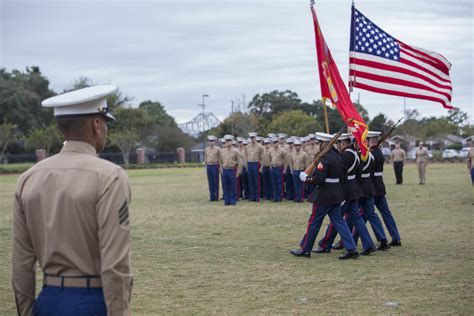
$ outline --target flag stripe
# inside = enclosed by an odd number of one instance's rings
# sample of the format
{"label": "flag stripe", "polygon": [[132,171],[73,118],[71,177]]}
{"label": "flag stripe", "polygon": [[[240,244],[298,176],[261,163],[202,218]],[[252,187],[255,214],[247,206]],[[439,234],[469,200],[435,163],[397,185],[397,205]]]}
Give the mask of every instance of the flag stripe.
{"label": "flag stripe", "polygon": [[401,52],[400,58],[400,62],[410,65],[421,70],[429,73],[443,81],[450,81],[449,76],[445,75],[444,73],[418,59],[411,56],[402,49]]}
{"label": "flag stripe", "polygon": [[399,41],[397,41],[400,46],[405,49],[411,51],[420,58],[423,57],[429,60],[431,60],[442,67],[439,68],[448,75],[449,75],[449,70],[451,69],[451,65],[447,59],[443,56],[442,55],[435,52],[416,47],[408,45]]}
{"label": "flag stripe", "polygon": [[370,73],[357,72],[355,73],[353,72],[349,74],[352,76],[356,75],[357,76],[355,87],[361,78],[368,79],[375,82],[378,82],[400,86],[400,91],[407,91],[407,89],[403,89],[403,87],[411,88],[416,89],[430,93],[434,96],[445,99],[449,102],[451,101],[451,95],[444,93],[440,93],[437,90],[428,88],[422,85],[416,84],[409,81],[386,77],[374,75]]}
{"label": "flag stripe", "polygon": [[451,90],[444,89],[440,89],[421,80],[420,79],[405,75],[400,73],[387,71],[381,71],[377,69],[373,69],[362,66],[358,66],[357,70],[351,69],[349,74],[356,77],[356,78],[361,77],[373,80],[377,80],[379,81],[398,84],[416,88],[425,89],[437,93],[441,94],[445,96],[449,99],[451,98]]}
{"label": "flag stripe", "polygon": [[[354,83],[354,87],[369,90],[375,92],[393,95],[410,97],[428,100],[438,102],[442,104],[446,108],[452,108],[451,104],[447,98],[431,92],[424,90],[386,83],[371,80],[363,78],[357,78],[357,82]],[[353,77],[350,79],[353,80]]]}
{"label": "flag stripe", "polygon": [[350,58],[350,65],[355,65],[357,70],[358,65],[364,65],[372,68],[404,73],[411,76],[422,79],[430,83],[438,86],[443,89],[452,89],[450,82],[447,82],[420,70],[420,69],[399,62],[391,61],[387,61],[383,60],[384,58],[357,53],[351,52],[351,56],[355,56]]}
{"label": "flag stripe", "polygon": [[426,59],[426,58],[422,56],[418,56],[412,51],[401,48],[401,52],[406,55],[408,55],[404,58],[411,57],[413,62],[417,62],[417,61],[421,63],[420,66],[422,66],[426,68],[428,68],[433,72],[437,74],[441,77],[447,79],[445,78],[449,78],[449,75],[444,71],[439,68],[439,64],[434,61],[430,59]]}

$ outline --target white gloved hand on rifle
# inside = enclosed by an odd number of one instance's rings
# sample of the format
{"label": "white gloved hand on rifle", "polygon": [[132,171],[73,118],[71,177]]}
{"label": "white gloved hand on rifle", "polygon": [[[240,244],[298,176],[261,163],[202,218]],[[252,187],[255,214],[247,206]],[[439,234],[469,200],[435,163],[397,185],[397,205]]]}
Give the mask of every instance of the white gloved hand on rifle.
{"label": "white gloved hand on rifle", "polygon": [[305,182],[305,181],[308,176],[305,172],[301,172],[299,176],[301,181],[304,182]]}

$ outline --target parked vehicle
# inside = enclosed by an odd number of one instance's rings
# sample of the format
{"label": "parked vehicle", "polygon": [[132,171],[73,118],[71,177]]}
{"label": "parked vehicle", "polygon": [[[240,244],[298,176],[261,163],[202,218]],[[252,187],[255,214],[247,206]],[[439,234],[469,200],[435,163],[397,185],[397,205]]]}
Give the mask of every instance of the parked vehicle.
{"label": "parked vehicle", "polygon": [[456,150],[452,149],[447,149],[442,152],[442,158],[445,159],[451,159],[459,157],[459,153]]}
{"label": "parked vehicle", "polygon": [[465,147],[461,149],[459,153],[459,157],[462,158],[467,158],[467,157],[469,153],[471,148],[467,147]]}

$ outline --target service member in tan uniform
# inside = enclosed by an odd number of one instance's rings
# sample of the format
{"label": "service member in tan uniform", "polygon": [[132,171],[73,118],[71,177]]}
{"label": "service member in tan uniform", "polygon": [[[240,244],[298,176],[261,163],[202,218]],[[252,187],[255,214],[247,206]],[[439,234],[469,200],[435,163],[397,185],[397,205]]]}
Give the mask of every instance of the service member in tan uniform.
{"label": "service member in tan uniform", "polygon": [[[128,315],[133,281],[130,266],[130,232],[129,207],[131,195],[127,174],[121,167],[96,156],[105,148],[107,132],[107,120],[115,119],[108,112],[106,97],[116,90],[116,86],[96,86],[66,93],[43,101],[43,107],[53,107],[59,128],[64,135],[66,141],[60,153],[38,163],[23,174],[18,181],[14,198],[13,222],[12,281],[19,315]],[[36,261],[44,274],[42,292],[35,299]]]}
{"label": "service member in tan uniform", "polygon": [[279,147],[279,138],[273,138],[272,143],[273,141],[273,149],[269,152],[271,169],[271,175],[273,191],[273,202],[281,202],[283,197],[283,176],[286,171],[286,154],[284,150]]}
{"label": "service member in tan uniform", "polygon": [[238,191],[239,193],[239,197],[248,200],[250,196],[249,193],[248,170],[247,172],[247,162],[246,147],[247,147],[249,143],[246,139],[242,138],[239,141],[239,152],[241,153],[242,163],[242,170],[239,179],[239,187]]}
{"label": "service member in tan uniform", "polygon": [[215,143],[218,138],[212,135],[209,135],[208,138],[209,145],[205,148],[205,160],[209,191],[210,193],[210,201],[219,201],[219,169],[220,149]]}
{"label": "service member in tan uniform", "polygon": [[264,151],[262,160],[262,164],[260,168],[260,173],[262,174],[264,191],[266,200],[272,200],[273,198],[273,192],[271,176],[271,172],[270,167],[271,169],[270,158],[270,152],[272,149],[269,138],[265,138],[263,141],[264,145]]}
{"label": "service member in tan uniform", "polygon": [[470,150],[468,154],[467,162],[467,166],[471,176],[472,185],[474,186],[474,146],[471,145],[473,144],[468,144],[468,146],[471,146]]}
{"label": "service member in tan uniform", "polygon": [[237,149],[233,148],[233,140],[231,136],[226,134],[224,148],[221,152],[220,161],[221,172],[223,179],[224,205],[236,205],[237,201],[236,190],[236,177],[239,177],[242,167],[242,161],[240,152]]}
{"label": "service member in tan uniform", "polygon": [[286,170],[284,176],[284,187],[285,187],[284,191],[284,195],[287,200],[294,200],[295,193],[294,191],[294,187],[290,166],[290,157],[292,153],[294,150],[293,145],[293,141],[294,141],[293,137],[292,137],[285,139],[285,144],[289,147],[285,150],[286,158]]}
{"label": "service member in tan uniform", "polygon": [[395,147],[396,148],[392,150],[391,154],[391,158],[393,162],[393,165],[396,178],[396,184],[402,184],[403,180],[403,170],[404,162],[406,158],[406,154],[404,149],[400,148],[400,143],[396,143]]}
{"label": "service member in tan uniform", "polygon": [[248,134],[250,138],[250,144],[247,145],[245,149],[247,158],[247,167],[249,187],[249,200],[252,201],[258,202],[260,199],[261,190],[260,185],[260,174],[259,170],[263,156],[264,149],[263,146],[257,143],[257,133],[251,132]]}
{"label": "service member in tan uniform", "polygon": [[427,148],[423,146],[423,142],[419,141],[419,146],[416,151],[416,163],[418,171],[419,177],[419,184],[424,185],[425,183],[426,165],[427,167],[429,155]]}
{"label": "service member in tan uniform", "polygon": [[294,150],[289,154],[289,158],[290,166],[294,188],[295,195],[294,202],[300,203],[304,201],[305,196],[304,189],[305,183],[300,180],[300,173],[304,171],[310,164],[310,160],[308,154],[301,149],[302,145],[301,141],[297,139],[294,142]]}

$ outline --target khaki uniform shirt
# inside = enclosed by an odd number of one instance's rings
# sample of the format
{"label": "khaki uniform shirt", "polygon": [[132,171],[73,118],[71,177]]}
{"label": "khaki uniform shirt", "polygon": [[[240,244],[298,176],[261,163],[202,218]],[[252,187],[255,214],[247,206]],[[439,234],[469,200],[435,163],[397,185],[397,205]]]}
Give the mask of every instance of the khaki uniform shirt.
{"label": "khaki uniform shirt", "polygon": [[246,147],[241,147],[240,149],[239,147],[240,156],[241,154],[242,164],[242,168],[247,166],[247,160]]}
{"label": "khaki uniform shirt", "polygon": [[423,147],[421,150],[418,146],[417,148],[416,153],[416,162],[425,162],[427,161],[428,151],[426,147]]}
{"label": "khaki uniform shirt", "polygon": [[306,151],[311,161],[313,161],[315,157],[319,152],[320,150],[319,146],[315,144],[316,145],[307,146]]}
{"label": "khaki uniform shirt", "polygon": [[247,156],[247,161],[250,162],[261,162],[261,161],[263,157],[264,148],[263,146],[258,144],[259,143],[254,144],[250,143],[245,148],[245,149]]}
{"label": "khaki uniform shirt", "polygon": [[302,150],[301,149],[298,153],[295,149],[290,155],[290,168],[292,171],[295,170],[302,170],[306,169],[309,165],[310,164],[310,160],[308,154]]}
{"label": "khaki uniform shirt", "polygon": [[220,152],[220,148],[215,145],[209,145],[205,150],[205,163],[208,164],[218,164],[219,162]]}
{"label": "khaki uniform shirt", "polygon": [[226,169],[237,168],[237,172],[240,174],[242,169],[242,158],[240,153],[237,149],[230,147],[222,149],[220,159],[220,165],[221,169]]}
{"label": "khaki uniform shirt", "polygon": [[392,157],[393,162],[397,162],[402,161],[402,163],[405,159],[406,155],[405,151],[401,148],[400,149],[396,149],[392,150],[391,155],[391,159]]}
{"label": "khaki uniform shirt", "polygon": [[131,194],[127,175],[123,169],[112,163],[97,157],[95,149],[89,143],[74,141],[67,141],[60,153],[38,163],[23,174],[18,180],[14,199],[13,224],[12,282],[20,315],[31,315],[35,297],[35,274],[37,261],[45,274],[55,276],[100,276],[101,278],[108,315],[128,315],[133,279],[130,268],[130,247],[131,237],[128,210]]}
{"label": "khaki uniform shirt", "polygon": [[262,159],[262,167],[270,167],[270,151],[273,149],[270,147],[265,147]]}
{"label": "khaki uniform shirt", "polygon": [[273,148],[269,153],[270,161],[270,165],[273,166],[284,166],[286,170],[286,154],[284,150],[282,148],[278,147],[277,149]]}

